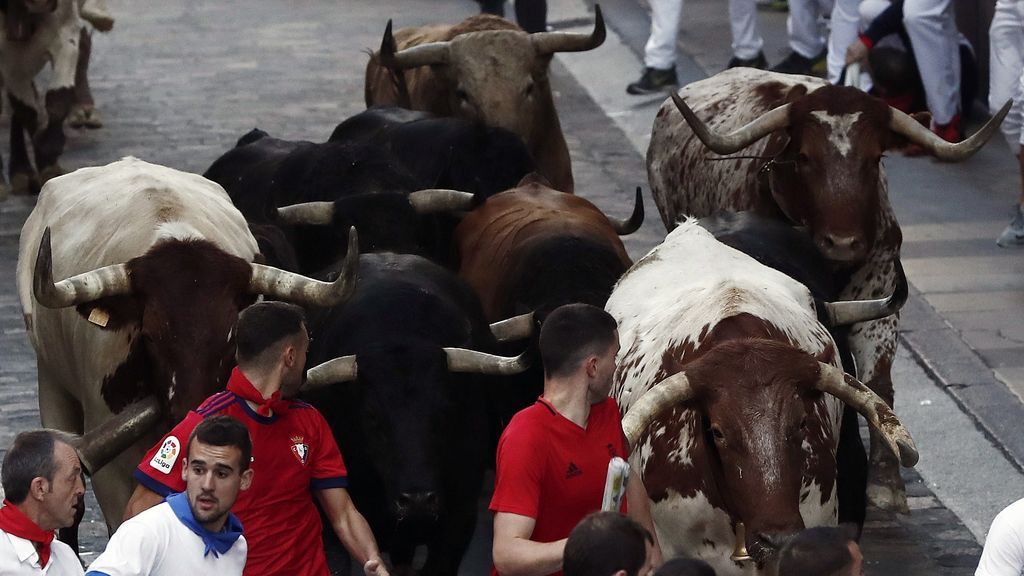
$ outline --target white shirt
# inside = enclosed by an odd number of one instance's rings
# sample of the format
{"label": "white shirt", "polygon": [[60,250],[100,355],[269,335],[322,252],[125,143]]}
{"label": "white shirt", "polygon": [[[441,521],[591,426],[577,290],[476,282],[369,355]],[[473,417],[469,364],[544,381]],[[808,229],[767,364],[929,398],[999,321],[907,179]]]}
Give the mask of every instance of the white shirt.
{"label": "white shirt", "polygon": [[1024,573],[1024,498],[1009,505],[996,516],[992,523],[987,536],[981,558],[974,576],[1019,576]]}
{"label": "white shirt", "polygon": [[228,551],[216,557],[212,551],[204,557],[205,545],[201,537],[193,532],[179,520],[167,502],[162,503],[143,512],[122,524],[111,538],[105,550],[89,567],[88,576],[196,576],[201,575],[238,576],[242,574],[247,554],[247,545],[244,536],[240,536]]}
{"label": "white shirt", "polygon": [[0,575],[7,576],[25,576],[34,575],[61,576],[82,576],[83,570],[80,562],[74,551],[66,544],[54,539],[50,546],[51,550],[50,560],[45,568],[39,568],[39,558],[34,542],[0,531]]}

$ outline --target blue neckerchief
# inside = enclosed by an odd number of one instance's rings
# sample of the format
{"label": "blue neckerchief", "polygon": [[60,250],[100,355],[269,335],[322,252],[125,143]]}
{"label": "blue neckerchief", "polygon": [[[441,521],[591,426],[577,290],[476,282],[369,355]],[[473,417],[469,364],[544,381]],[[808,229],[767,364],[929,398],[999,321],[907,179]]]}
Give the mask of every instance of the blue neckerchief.
{"label": "blue neckerchief", "polygon": [[170,506],[173,512],[182,523],[201,538],[205,545],[204,557],[213,551],[215,558],[229,550],[242,533],[242,525],[240,521],[234,514],[229,512],[224,526],[220,532],[210,532],[196,521],[192,513],[186,493],[178,493],[167,496],[165,500]]}

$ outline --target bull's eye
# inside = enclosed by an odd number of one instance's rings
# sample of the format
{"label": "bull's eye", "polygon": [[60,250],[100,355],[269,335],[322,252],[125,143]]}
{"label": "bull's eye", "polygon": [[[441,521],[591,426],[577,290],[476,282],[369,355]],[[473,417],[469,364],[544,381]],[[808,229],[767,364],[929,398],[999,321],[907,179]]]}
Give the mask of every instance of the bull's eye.
{"label": "bull's eye", "polygon": [[534,84],[535,83],[531,82],[526,85],[526,86],[524,90],[524,96],[527,97],[531,97],[533,93],[534,88]]}
{"label": "bull's eye", "polygon": [[716,442],[720,442],[725,439],[724,435],[720,428],[716,425],[712,425],[710,428],[711,433]]}
{"label": "bull's eye", "polygon": [[457,88],[455,92],[456,96],[460,101],[464,103],[468,103],[469,99],[469,95],[465,90],[461,88]]}
{"label": "bull's eye", "polygon": [[800,430],[806,430],[807,426],[807,419],[805,416],[801,421],[799,426]]}
{"label": "bull's eye", "polygon": [[797,162],[800,164],[804,164],[809,163],[810,159],[808,155],[802,152],[800,152],[797,157]]}

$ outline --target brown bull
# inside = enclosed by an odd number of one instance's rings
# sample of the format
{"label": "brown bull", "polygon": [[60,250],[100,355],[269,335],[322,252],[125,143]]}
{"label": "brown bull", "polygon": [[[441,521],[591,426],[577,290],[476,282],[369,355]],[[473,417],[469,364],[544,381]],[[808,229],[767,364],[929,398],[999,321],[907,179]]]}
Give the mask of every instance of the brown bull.
{"label": "brown bull", "polygon": [[366,70],[365,97],[367,106],[398,105],[443,116],[454,116],[480,120],[489,125],[507,129],[521,136],[538,165],[538,170],[556,189],[572,193],[573,185],[570,158],[554,105],[548,74],[549,64],[554,53],[592,50],[604,42],[605,29],[600,7],[595,7],[595,28],[591,34],[548,32],[528,34],[511,22],[492,15],[475,15],[456,25],[436,25],[400,29],[392,36],[389,22],[380,51],[372,55]]}

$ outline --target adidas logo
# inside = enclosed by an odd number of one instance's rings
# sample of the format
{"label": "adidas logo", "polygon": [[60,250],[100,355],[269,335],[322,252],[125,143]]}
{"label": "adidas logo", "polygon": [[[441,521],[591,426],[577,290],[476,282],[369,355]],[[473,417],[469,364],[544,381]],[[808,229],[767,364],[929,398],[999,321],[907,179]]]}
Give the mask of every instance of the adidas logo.
{"label": "adidas logo", "polygon": [[581,469],[577,467],[574,463],[570,462],[566,474],[566,479],[573,478],[579,476],[583,473]]}

